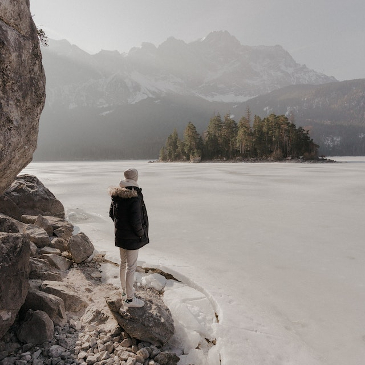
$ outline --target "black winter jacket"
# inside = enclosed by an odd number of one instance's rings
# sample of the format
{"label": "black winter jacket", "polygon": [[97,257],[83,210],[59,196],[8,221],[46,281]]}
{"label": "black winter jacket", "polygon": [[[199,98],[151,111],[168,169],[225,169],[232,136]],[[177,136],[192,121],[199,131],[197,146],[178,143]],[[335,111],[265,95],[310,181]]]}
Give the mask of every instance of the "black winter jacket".
{"label": "black winter jacket", "polygon": [[144,202],[141,188],[133,187],[128,187],[124,188],[120,187],[109,189],[112,200],[110,207],[109,215],[114,222],[115,232],[115,246],[130,250],[135,250],[140,248],[149,243],[148,230],[149,225],[147,211]]}

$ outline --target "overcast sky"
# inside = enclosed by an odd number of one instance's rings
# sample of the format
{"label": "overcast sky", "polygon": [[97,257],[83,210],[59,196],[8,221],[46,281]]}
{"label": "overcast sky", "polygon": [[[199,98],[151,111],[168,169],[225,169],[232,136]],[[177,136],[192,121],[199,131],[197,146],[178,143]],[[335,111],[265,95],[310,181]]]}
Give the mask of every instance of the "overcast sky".
{"label": "overcast sky", "polygon": [[212,31],[219,30],[227,30],[245,45],[281,45],[290,53],[297,62],[341,80],[360,78],[365,78],[365,0],[30,0],[32,14],[37,25],[42,27],[51,39],[66,39],[92,54],[104,49],[127,52],[133,47],[140,46],[142,42],[150,42],[158,46],[170,36],[189,42],[202,38]]}

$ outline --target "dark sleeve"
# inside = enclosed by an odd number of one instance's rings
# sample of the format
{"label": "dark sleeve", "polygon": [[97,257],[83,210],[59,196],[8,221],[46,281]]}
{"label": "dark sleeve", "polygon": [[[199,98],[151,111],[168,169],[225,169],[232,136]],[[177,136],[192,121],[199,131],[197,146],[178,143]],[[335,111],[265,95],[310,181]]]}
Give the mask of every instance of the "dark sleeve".
{"label": "dark sleeve", "polygon": [[142,217],[141,200],[138,198],[133,198],[133,201],[131,202],[130,213],[130,224],[136,235],[140,237],[144,235],[144,230],[142,224]]}
{"label": "dark sleeve", "polygon": [[110,207],[109,212],[109,216],[114,222],[114,205],[112,201]]}

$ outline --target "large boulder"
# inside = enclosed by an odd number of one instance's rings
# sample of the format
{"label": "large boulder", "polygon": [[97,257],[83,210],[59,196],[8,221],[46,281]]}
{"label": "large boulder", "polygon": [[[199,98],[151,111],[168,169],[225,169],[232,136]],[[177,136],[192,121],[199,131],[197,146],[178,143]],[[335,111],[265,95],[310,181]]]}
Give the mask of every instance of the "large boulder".
{"label": "large boulder", "polygon": [[20,311],[21,316],[25,316],[29,309],[36,311],[36,310],[40,310],[46,312],[51,319],[55,325],[63,326],[66,322],[67,319],[63,300],[57,296],[38,290],[34,288],[30,288],[26,297],[26,299]]}
{"label": "large boulder", "polygon": [[17,334],[18,338],[21,342],[33,344],[41,344],[45,342],[53,339],[54,331],[54,324],[46,312],[40,311],[41,310],[35,311],[29,310],[26,315],[25,319],[19,328]]}
{"label": "large boulder", "polygon": [[68,247],[73,259],[76,263],[80,263],[84,261],[92,255],[94,251],[94,247],[92,243],[86,235],[82,232],[81,232],[69,238]]}
{"label": "large boulder", "polygon": [[61,272],[51,265],[48,261],[49,260],[38,258],[31,258],[30,261],[30,269],[29,278],[33,280],[44,280],[61,281],[63,278]]}
{"label": "large boulder", "polygon": [[72,263],[70,260],[62,256],[52,253],[48,254],[44,254],[40,257],[46,259],[52,266],[59,270],[63,271],[67,271],[71,267]]}
{"label": "large boulder", "polygon": [[52,294],[59,297],[63,299],[66,311],[77,312],[84,310],[87,306],[87,302],[82,299],[77,293],[73,287],[63,282],[53,281],[45,281],[40,285],[40,290],[41,290],[47,293]]}
{"label": "large boulder", "polygon": [[39,119],[45,103],[45,76],[42,64],[42,57],[36,27],[33,21],[29,6],[29,0],[1,0],[0,5],[0,117],[0,195],[8,188],[18,174],[32,159],[37,143]]}
{"label": "large boulder", "polygon": [[174,326],[172,317],[170,311],[159,296],[151,291],[139,290],[137,295],[143,299],[145,303],[143,307],[139,308],[124,308],[120,296],[114,295],[105,298],[109,308],[120,326],[133,338],[148,342],[156,346],[162,346],[167,343],[174,333]]}
{"label": "large boulder", "polygon": [[50,238],[45,230],[35,225],[30,224],[28,225],[24,225],[24,228],[23,233],[28,235],[31,242],[33,242],[37,247],[41,248],[47,246],[49,246],[51,242]]}
{"label": "large boulder", "polygon": [[64,218],[65,215],[64,208],[61,202],[55,198],[54,194],[47,189],[37,177],[27,174],[19,175],[7,190],[5,191],[4,196],[18,207],[23,215],[31,215],[54,216]]}
{"label": "large boulder", "polygon": [[13,323],[18,312],[24,302],[28,292],[29,285],[28,281],[29,275],[29,262],[30,252],[29,241],[27,237],[18,233],[0,233],[0,321],[0,339]]}
{"label": "large boulder", "polygon": [[53,234],[53,228],[49,221],[44,217],[42,215],[38,215],[38,216],[35,222],[34,221],[34,225],[38,226],[38,227],[42,228],[46,231],[49,236],[52,236]]}
{"label": "large boulder", "polygon": [[[41,218],[45,219],[52,229],[52,233],[61,238],[67,240],[71,237],[74,229],[74,226],[69,222],[62,218],[57,217],[53,216],[45,216]],[[39,214],[38,216],[32,215],[21,215],[20,219],[23,223],[30,224],[35,224],[39,218]],[[1,204],[0,206],[0,212],[1,210]]]}

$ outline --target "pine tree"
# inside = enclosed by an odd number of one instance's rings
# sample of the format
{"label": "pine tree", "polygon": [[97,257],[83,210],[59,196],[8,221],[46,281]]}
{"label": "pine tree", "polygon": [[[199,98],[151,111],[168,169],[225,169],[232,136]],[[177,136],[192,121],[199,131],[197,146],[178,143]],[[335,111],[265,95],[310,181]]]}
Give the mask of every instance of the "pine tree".
{"label": "pine tree", "polygon": [[199,134],[196,129],[195,125],[191,122],[189,122],[184,132],[184,146],[185,156],[189,159],[195,158],[197,157],[201,157],[202,151],[201,138]]}
{"label": "pine tree", "polygon": [[252,145],[252,133],[249,120],[247,117],[242,117],[239,122],[238,124],[237,137],[237,143],[239,154],[244,157],[248,157],[250,153]]}
{"label": "pine tree", "polygon": [[222,121],[219,112],[217,115],[211,118],[208,127],[207,132],[207,136],[205,144],[206,150],[206,154],[209,159],[213,159],[221,157],[222,153],[222,147],[221,149],[222,139]]}
{"label": "pine tree", "polygon": [[236,150],[237,132],[237,123],[231,118],[230,114],[226,114],[225,117],[224,122],[222,126],[222,149],[223,157],[225,157],[229,159],[232,159],[235,155]]}
{"label": "pine tree", "polygon": [[169,135],[167,139],[165,149],[166,159],[170,161],[176,161],[179,157],[180,153],[179,139],[178,134],[176,128],[175,128],[172,134]]}

